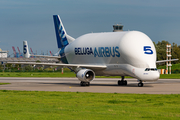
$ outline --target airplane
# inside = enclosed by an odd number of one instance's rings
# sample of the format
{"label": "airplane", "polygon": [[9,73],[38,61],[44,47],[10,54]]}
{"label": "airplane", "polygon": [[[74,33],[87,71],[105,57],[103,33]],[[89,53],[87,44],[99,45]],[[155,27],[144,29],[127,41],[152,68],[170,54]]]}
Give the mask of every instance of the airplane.
{"label": "airplane", "polygon": [[[138,87],[142,87],[144,82],[150,82],[157,81],[160,75],[157,69],[156,63],[165,62],[168,60],[156,61],[157,57],[156,56],[156,50],[154,45],[151,39],[145,34],[139,31],[129,31],[113,32],[91,33],[86,34],[79,37],[75,39],[67,34],[64,27],[59,15],[53,15],[56,36],[57,40],[57,44],[59,49],[59,56],[45,56],[47,57],[51,57],[59,59],[63,63],[47,63],[25,62],[7,62],[14,64],[26,64],[39,65],[60,66],[67,67],[73,71],[74,71],[77,77],[81,81],[80,84],[82,86],[89,86],[91,81],[94,81],[95,75],[100,76],[121,76],[122,80],[118,80],[118,85],[127,85],[127,81],[124,80],[125,76],[130,76],[134,78],[138,79],[139,83],[138,82]],[[31,56],[29,53],[27,41],[24,41],[23,44],[24,52],[24,56],[27,57]],[[173,59],[167,61],[174,61],[179,59]]]}

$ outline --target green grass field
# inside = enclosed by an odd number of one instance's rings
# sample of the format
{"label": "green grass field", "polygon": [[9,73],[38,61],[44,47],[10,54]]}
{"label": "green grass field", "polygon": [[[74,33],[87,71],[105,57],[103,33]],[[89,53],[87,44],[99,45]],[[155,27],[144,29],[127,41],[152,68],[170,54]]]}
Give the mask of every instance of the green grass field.
{"label": "green grass field", "polygon": [[0,83],[0,85],[11,84],[9,83]]}
{"label": "green grass field", "polygon": [[160,77],[160,79],[180,79],[180,74],[161,74]]}
{"label": "green grass field", "polygon": [[0,77],[76,77],[76,75],[72,72],[64,72],[63,74],[60,72],[0,72]]}
{"label": "green grass field", "polygon": [[54,119],[81,120],[102,120],[106,119],[110,120],[119,119],[165,119],[180,119],[180,95],[158,95],[136,94],[128,94],[106,93],[83,93],[75,92],[77,93],[65,92],[53,92],[31,91],[14,91],[0,90],[0,120],[34,120],[40,119],[47,120]]}
{"label": "green grass field", "polygon": [[[180,63],[176,64],[173,64],[171,69],[173,70],[178,69],[180,69]],[[166,65],[162,65],[164,66],[159,66],[158,69],[166,69]]]}

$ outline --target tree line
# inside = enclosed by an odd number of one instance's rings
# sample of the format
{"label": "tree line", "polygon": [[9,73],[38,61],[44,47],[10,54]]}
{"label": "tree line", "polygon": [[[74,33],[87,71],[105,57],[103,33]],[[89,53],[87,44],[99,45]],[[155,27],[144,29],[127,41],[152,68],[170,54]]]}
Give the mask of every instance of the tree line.
{"label": "tree line", "polygon": [[[166,45],[171,43],[168,42],[168,41],[163,40],[163,41],[160,42],[159,40],[157,44],[154,42],[153,42],[155,46],[157,54],[157,61],[162,60],[166,60]],[[174,44],[171,44],[171,56],[172,55],[171,59],[179,59],[178,61],[171,62],[174,64],[180,63],[180,51],[180,45],[175,44],[177,43],[172,43]]]}

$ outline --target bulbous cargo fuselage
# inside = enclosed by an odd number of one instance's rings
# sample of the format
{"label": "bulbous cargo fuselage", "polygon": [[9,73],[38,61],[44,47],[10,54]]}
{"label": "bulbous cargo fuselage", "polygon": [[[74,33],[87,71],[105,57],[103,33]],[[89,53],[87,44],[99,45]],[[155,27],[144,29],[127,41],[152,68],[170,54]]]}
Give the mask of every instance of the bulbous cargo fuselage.
{"label": "bulbous cargo fuselage", "polygon": [[[143,33],[142,32],[134,31],[128,31],[124,32],[120,32],[98,33],[92,33],[84,35],[78,38],[73,42],[68,45],[64,50],[65,55],[68,62],[68,63],[73,64],[79,64],[100,65],[106,65],[107,69],[99,71],[94,70],[97,76],[98,75],[111,75],[126,76],[126,75],[138,78],[139,79],[144,79],[144,81],[152,80],[150,77],[151,73],[156,74],[158,73],[154,71],[152,71],[145,75],[141,75],[141,73],[144,74],[144,70],[147,68],[156,68],[156,51],[153,43],[149,37]],[[153,80],[156,80],[160,77],[157,74],[156,76]]]}

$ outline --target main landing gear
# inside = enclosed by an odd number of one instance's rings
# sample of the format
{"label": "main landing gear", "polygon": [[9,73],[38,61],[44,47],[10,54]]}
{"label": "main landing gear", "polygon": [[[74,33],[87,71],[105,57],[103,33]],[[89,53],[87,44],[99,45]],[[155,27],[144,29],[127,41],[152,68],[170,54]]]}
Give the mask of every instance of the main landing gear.
{"label": "main landing gear", "polygon": [[123,79],[125,78],[124,77],[123,75],[121,80],[118,80],[118,85],[120,86],[127,85],[127,81]]}
{"label": "main landing gear", "polygon": [[[127,81],[123,79],[125,78],[124,77],[123,75],[121,80],[118,80],[118,85],[120,86],[124,86],[122,85],[126,86],[127,85]],[[139,81],[138,86],[139,87],[143,87],[144,84],[143,84],[142,80],[137,80]]]}
{"label": "main landing gear", "polygon": [[141,80],[139,80],[138,87],[143,87],[143,84]]}
{"label": "main landing gear", "polygon": [[90,82],[82,82],[81,80],[80,85],[83,86],[89,86],[90,84]]}

